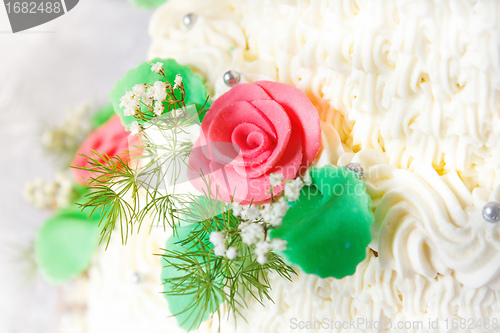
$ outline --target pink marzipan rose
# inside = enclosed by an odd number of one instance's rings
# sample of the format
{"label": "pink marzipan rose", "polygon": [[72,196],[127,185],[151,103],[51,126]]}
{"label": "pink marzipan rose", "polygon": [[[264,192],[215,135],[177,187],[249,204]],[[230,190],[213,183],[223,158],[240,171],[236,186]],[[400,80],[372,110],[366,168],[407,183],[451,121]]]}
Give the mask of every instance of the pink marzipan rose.
{"label": "pink marzipan rose", "polygon": [[[131,160],[128,151],[138,150],[135,146],[139,146],[139,140],[137,135],[129,136],[130,132],[125,130],[125,127],[123,126],[119,117],[116,115],[109,120],[90,135],[79,148],[75,157],[71,164],[73,166],[80,166],[89,167],[87,158],[80,155],[92,156],[91,148],[101,154],[111,157],[119,155],[124,162],[128,163]],[[88,179],[93,175],[88,171],[71,168],[72,171],[77,181],[83,184],[88,184]]]}
{"label": "pink marzipan rose", "polygon": [[[269,81],[260,81],[250,84],[241,84],[234,87],[215,101],[207,113],[203,121],[201,134],[194,146],[190,156],[188,176],[195,189],[207,192],[207,184],[210,184],[210,195],[226,202],[234,201],[243,204],[268,202],[271,198],[270,173],[278,173],[283,175],[283,181],[295,178],[300,175],[310,166],[320,149],[321,133],[319,116],[315,107],[303,92],[293,86]],[[282,191],[284,185],[273,188],[274,196]]]}

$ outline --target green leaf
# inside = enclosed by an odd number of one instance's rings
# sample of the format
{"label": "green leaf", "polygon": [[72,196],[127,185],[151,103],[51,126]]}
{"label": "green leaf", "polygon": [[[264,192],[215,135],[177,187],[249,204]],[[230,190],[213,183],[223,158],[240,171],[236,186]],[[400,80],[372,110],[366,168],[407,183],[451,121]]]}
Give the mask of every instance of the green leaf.
{"label": "green leaf", "polygon": [[130,2],[135,6],[142,9],[148,9],[155,8],[166,2],[168,0],[129,0],[129,2]]}
{"label": "green leaf", "polygon": [[[100,217],[98,213],[89,218],[90,209],[86,209],[82,212],[76,203],[68,206],[60,210],[58,214],[47,220],[38,231],[37,238],[35,244],[36,261],[42,273],[48,281],[56,284],[64,282],[79,275],[89,266],[91,258],[99,242],[99,226]],[[85,201],[84,196],[89,192],[88,188],[80,185],[76,185],[73,191],[76,197],[75,201],[80,202]]]}
{"label": "green leaf", "polygon": [[322,278],[331,277],[340,278],[354,274],[357,266],[366,256],[366,248],[371,240],[370,228],[373,220],[373,215],[370,208],[371,199],[366,190],[364,182],[358,179],[356,174],[343,167],[338,168],[328,165],[321,168],[315,168],[311,169],[312,184],[302,188],[298,201],[292,202],[280,228],[272,230],[270,234],[270,238],[280,238],[287,241],[287,248],[282,254],[289,263],[299,266],[307,273],[314,274]]}
{"label": "green leaf", "polygon": [[115,114],[113,106],[110,104],[100,109],[93,115],[91,119],[91,123],[93,128],[96,129],[100,127],[105,123]]}
{"label": "green leaf", "polygon": [[[202,213],[198,214],[193,206],[192,215],[182,225],[175,228],[176,233],[167,240],[163,261],[165,265],[162,270],[161,278],[164,283],[164,295],[168,303],[170,312],[175,316],[180,327],[188,331],[197,329],[202,322],[208,319],[210,315],[218,310],[220,304],[224,302],[224,286],[221,274],[216,273],[222,261],[211,252],[212,245],[209,241],[209,232],[203,232],[203,223],[196,222]],[[199,204],[206,205],[205,200],[201,199]],[[197,219],[196,215],[200,215]]]}
{"label": "green leaf", "polygon": [[[138,84],[149,84],[153,85],[156,81],[161,81],[165,82],[165,77],[161,75],[151,71],[151,63],[162,62],[166,78],[172,85],[178,73],[182,78],[186,93],[185,100],[186,105],[195,104],[198,111],[201,110],[207,99],[207,93],[206,88],[201,77],[193,73],[189,67],[178,64],[174,59],[161,59],[157,58],[150,61],[141,63],[139,66],[128,71],[125,76],[117,81],[114,88],[111,92],[109,96],[116,114],[120,116],[124,125],[128,128],[130,124],[137,120],[132,116],[124,116],[122,107],[120,109],[120,100],[124,94]],[[147,108],[143,105],[141,111],[146,112]],[[181,97],[179,92],[176,90],[176,96]],[[208,102],[204,109],[208,109]],[[142,120],[138,123],[144,123]]]}

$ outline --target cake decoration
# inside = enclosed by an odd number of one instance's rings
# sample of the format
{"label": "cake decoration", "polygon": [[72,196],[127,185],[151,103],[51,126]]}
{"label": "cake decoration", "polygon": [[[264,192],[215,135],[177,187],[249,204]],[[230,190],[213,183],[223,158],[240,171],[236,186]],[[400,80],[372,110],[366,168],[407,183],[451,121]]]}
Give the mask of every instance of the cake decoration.
{"label": "cake decoration", "polygon": [[283,190],[283,185],[275,187],[271,194],[270,190],[269,173],[282,173],[284,180],[294,179],[312,163],[320,148],[321,133],[318,113],[307,97],[295,87],[274,82],[261,81],[251,84],[241,84],[234,87],[214,102],[202,123],[201,135],[195,144],[189,160],[189,177],[193,185],[202,192],[207,186],[199,174],[207,175],[210,185],[209,193],[217,194],[220,199],[226,202],[235,201],[242,204],[269,202],[272,195],[276,195]]}
{"label": "cake decoration", "polygon": [[[116,252],[94,266],[93,323],[101,329],[102,318],[111,316],[100,304],[102,290],[111,290],[107,299],[112,306],[122,296],[126,304],[115,320],[110,330],[157,332],[176,331],[178,325],[168,324],[158,291],[136,292],[147,284],[125,285],[133,292],[125,294],[117,281],[134,282],[135,272],[146,281],[163,267],[164,286],[171,312],[184,329],[200,326],[200,331],[280,332],[301,327],[293,321],[315,323],[329,317],[334,322],[390,323],[397,332],[401,323],[423,324],[415,330],[435,329],[426,324],[439,321],[439,331],[463,328],[463,322],[473,323],[469,330],[498,330],[500,277],[498,204],[500,200],[498,132],[498,59],[499,13],[494,3],[473,1],[390,1],[385,3],[365,1],[281,1],[171,0],[156,12],[149,30],[153,39],[148,58],[164,65],[145,69],[153,76],[166,64],[163,58],[174,58],[200,75],[207,90],[214,99],[245,84],[265,80],[274,81],[301,89],[319,113],[322,140],[319,155],[289,178],[280,170],[266,170],[267,198],[259,202],[229,189],[220,192],[218,185],[229,187],[225,165],[229,163],[245,181],[249,179],[240,148],[233,148],[233,141],[193,146],[196,140],[214,133],[201,131],[196,112],[207,112],[209,103],[183,117],[184,106],[152,105],[147,122],[131,117],[131,131],[141,132],[146,153],[138,170],[125,169],[117,158],[94,165],[110,181],[91,195],[89,208],[110,213],[101,221],[108,237],[113,229]],[[163,235],[173,232],[159,261],[146,267],[145,274],[135,265],[149,258],[136,253],[153,253],[147,246],[130,249],[127,237],[141,227]],[[179,176],[191,156],[208,165],[194,180],[200,183],[196,192],[189,192],[178,186],[174,192],[156,180],[164,179],[168,168],[181,185],[192,184]],[[262,273],[261,279],[249,279],[236,287],[226,284],[220,269],[245,267],[247,254],[252,268]],[[259,143],[261,137],[245,125],[233,136],[236,143]],[[230,69],[240,73],[240,82],[234,86],[228,85],[223,76]],[[256,297],[234,297],[230,292],[251,285]],[[144,94],[141,79],[117,95],[118,101],[128,91]],[[175,71],[168,81],[173,85],[187,84],[184,74]],[[336,196],[334,189],[349,189],[349,184],[359,184],[358,192]],[[188,290],[199,294],[203,290],[212,290],[210,298],[195,298]],[[122,319],[127,310],[141,318],[136,322]],[[283,261],[274,273],[267,268],[278,259]],[[293,267],[289,273],[292,283],[278,273]],[[213,157],[230,160],[214,166]],[[241,314],[248,321],[236,319],[231,313]],[[186,13],[194,13],[186,24]],[[99,203],[98,196],[111,199]],[[167,82],[157,84],[160,92]],[[141,244],[158,244],[142,239]],[[335,248],[345,255],[334,255]],[[358,331],[371,329],[362,325]]]}
{"label": "cake decoration", "polygon": [[500,221],[500,203],[496,202],[489,202],[483,207],[482,214],[483,218],[488,222],[492,223],[496,223]]}
{"label": "cake decoration", "polygon": [[169,0],[129,0],[133,5],[139,8],[146,9],[156,8],[157,7]]}
{"label": "cake decoration", "polygon": [[[127,72],[124,77],[117,81],[109,96],[115,111],[121,118],[124,125],[128,128],[135,120],[140,125],[154,118],[159,114],[163,114],[163,109],[167,112],[180,107],[178,103],[183,103],[186,105],[194,104],[198,110],[202,109],[207,101],[207,92],[202,80],[198,75],[194,74],[189,67],[180,65],[174,59],[155,59],[150,62],[143,62],[137,67]],[[185,88],[185,92],[181,96],[181,90],[168,82],[174,83],[178,74],[182,78]],[[152,70],[151,64],[159,65],[158,72]]]}
{"label": "cake decoration", "polygon": [[[208,110],[206,100],[193,114],[190,93],[199,94],[203,89],[193,90],[188,84],[200,84],[199,78],[192,79],[174,71],[181,67],[176,62],[159,59],[128,72],[124,79],[119,80],[112,94],[115,106],[120,101],[119,107],[114,110],[124,118],[131,117],[130,130],[140,132],[144,149],[143,163],[131,167],[118,154],[105,159],[97,153],[87,157],[87,165],[77,167],[90,173],[90,184],[93,188],[82,207],[100,213],[102,241],[110,240],[114,230],[119,229],[123,243],[146,220],[155,220],[172,229],[172,235],[167,242],[162,255],[164,292],[171,313],[175,316],[180,327],[189,330],[195,329],[215,313],[220,313],[223,303],[236,317],[245,306],[246,299],[251,296],[259,302],[270,298],[269,274],[277,274],[289,280],[297,273],[279,254],[292,264],[316,275],[342,277],[354,273],[356,266],[365,256],[370,237],[371,213],[363,182],[354,173],[344,168],[336,169],[330,166],[308,170],[320,151],[322,134],[318,112],[307,96],[295,87],[271,81],[260,81],[250,84],[238,84],[215,100]],[[183,171],[198,193],[187,191],[182,185]],[[200,127],[200,136],[192,142],[185,133]],[[346,188],[346,193],[332,192],[332,186]],[[314,252],[319,244],[325,256],[316,256]],[[125,93],[121,98],[115,95],[118,89]],[[297,244],[298,237],[305,236],[303,244]],[[313,242],[319,234],[323,234],[320,242]],[[157,143],[158,136],[167,139]],[[328,261],[336,263],[332,269]],[[143,77],[147,82],[136,80]],[[174,186],[163,186],[173,182]]]}
{"label": "cake decoration", "polygon": [[[34,247],[37,265],[44,276],[52,283],[61,283],[77,276],[86,270],[99,241],[99,224],[101,217],[97,212],[90,217],[91,212],[88,208],[83,210],[78,205],[86,201],[85,196],[89,193],[88,180],[92,174],[85,170],[89,165],[83,154],[90,154],[94,151],[100,151],[100,162],[111,156],[119,156],[127,164],[129,160],[129,144],[138,144],[137,138],[128,139],[128,134],[125,130],[118,116],[114,116],[113,110],[109,105],[100,109],[91,117],[87,113],[87,108],[82,108],[71,114],[79,122],[78,127],[87,127],[95,129],[84,141],[79,133],[68,121],[64,122],[66,129],[73,128],[73,135],[68,133],[61,137],[62,132],[58,129],[46,131],[46,136],[51,141],[44,142],[50,147],[60,147],[54,151],[60,154],[62,149],[74,155],[73,163],[77,168],[71,170],[77,185],[63,174],[58,175],[55,183],[49,184],[52,189],[54,199],[45,192],[44,197],[51,200],[44,200],[43,208],[53,209],[56,213],[43,223],[38,232]],[[28,193],[36,205],[38,200],[35,187],[31,186]],[[70,141],[71,145],[54,144],[61,139],[64,143]],[[78,149],[74,146],[79,140],[83,141]],[[80,118],[82,114],[87,114],[87,118]]]}
{"label": "cake decoration", "polygon": [[194,25],[196,22],[197,18],[196,14],[192,13],[187,13],[183,18],[183,23],[186,28],[191,29]]}
{"label": "cake decoration", "polygon": [[99,152],[104,158],[119,155],[122,160],[127,164],[130,160],[130,154],[138,154],[139,139],[135,136],[130,136],[131,133],[126,131],[123,126],[119,117],[115,115],[90,135],[78,149],[76,154],[71,164],[72,166],[81,168],[72,168],[71,170],[77,181],[83,184],[87,184],[92,174],[84,168],[89,166],[87,156],[91,156],[93,151]]}
{"label": "cake decoration", "polygon": [[364,175],[364,170],[363,166],[359,163],[350,163],[345,166],[348,170],[353,171],[357,175],[359,179],[362,179]]}
{"label": "cake decoration", "polygon": [[300,266],[306,273],[314,274],[322,278],[331,277],[340,278],[354,274],[357,266],[366,256],[366,249],[371,240],[370,228],[373,220],[373,216],[370,206],[371,201],[370,197],[366,192],[364,182],[358,179],[357,174],[342,167],[337,168],[329,165],[323,167],[310,169],[312,184],[302,187],[298,200],[292,203],[284,218],[280,228],[274,229],[270,232],[271,239],[280,238],[287,242],[287,248],[281,253],[289,264]]}
{"label": "cake decoration", "polygon": [[[99,230],[98,226],[100,219],[99,214],[94,214],[89,218],[90,210],[81,211],[76,205],[71,205],[66,208],[62,209],[54,216],[45,221],[39,230],[35,244],[35,249],[36,261],[40,270],[48,280],[53,283],[61,283],[66,281],[79,275],[89,266],[91,258],[99,242]],[[77,202],[82,202],[84,198],[80,198]]]}
{"label": "cake decoration", "polygon": [[224,82],[228,87],[232,87],[236,85],[240,82],[241,78],[241,76],[239,72],[232,70],[231,70],[224,73],[223,78]]}

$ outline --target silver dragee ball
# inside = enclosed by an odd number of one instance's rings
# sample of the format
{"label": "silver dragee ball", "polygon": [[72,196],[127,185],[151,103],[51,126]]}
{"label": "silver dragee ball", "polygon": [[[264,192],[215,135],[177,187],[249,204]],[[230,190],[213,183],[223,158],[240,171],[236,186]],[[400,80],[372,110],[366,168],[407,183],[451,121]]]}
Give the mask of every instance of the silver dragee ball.
{"label": "silver dragee ball", "polygon": [[236,85],[240,82],[241,76],[239,72],[232,70],[231,70],[224,73],[223,78],[226,85],[230,87],[234,87]]}
{"label": "silver dragee ball", "polygon": [[194,25],[197,19],[197,18],[196,14],[192,13],[187,13],[183,18],[183,23],[186,28],[191,29]]}
{"label": "silver dragee ball", "polygon": [[489,202],[483,207],[482,214],[483,218],[488,222],[492,223],[496,223],[500,221],[500,203],[496,202]]}
{"label": "silver dragee ball", "polygon": [[350,163],[345,166],[347,169],[356,173],[359,179],[362,179],[364,175],[364,169],[362,165],[358,163]]}
{"label": "silver dragee ball", "polygon": [[141,282],[141,277],[139,273],[136,272],[131,275],[130,280],[133,284],[137,284]]}

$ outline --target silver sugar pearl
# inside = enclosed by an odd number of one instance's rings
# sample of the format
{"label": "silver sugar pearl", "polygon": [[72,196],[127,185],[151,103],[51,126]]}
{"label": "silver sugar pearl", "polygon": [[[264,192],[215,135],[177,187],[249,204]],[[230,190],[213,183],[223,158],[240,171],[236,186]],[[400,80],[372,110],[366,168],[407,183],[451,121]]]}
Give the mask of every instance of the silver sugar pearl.
{"label": "silver sugar pearl", "polygon": [[183,23],[186,28],[191,29],[194,25],[196,22],[197,18],[196,14],[192,13],[187,13],[183,18]]}
{"label": "silver sugar pearl", "polygon": [[236,85],[240,82],[241,76],[239,72],[232,70],[231,70],[224,73],[223,78],[226,85],[230,87],[234,87]]}
{"label": "silver sugar pearl", "polygon": [[482,214],[483,218],[488,222],[492,223],[496,223],[500,221],[500,203],[496,202],[489,202],[483,207]]}
{"label": "silver sugar pearl", "polygon": [[133,284],[137,284],[141,282],[141,278],[139,274],[139,273],[136,272],[131,275],[130,280]]}
{"label": "silver sugar pearl", "polygon": [[364,169],[362,165],[358,163],[350,163],[345,166],[347,169],[356,173],[359,179],[362,179],[364,175]]}

